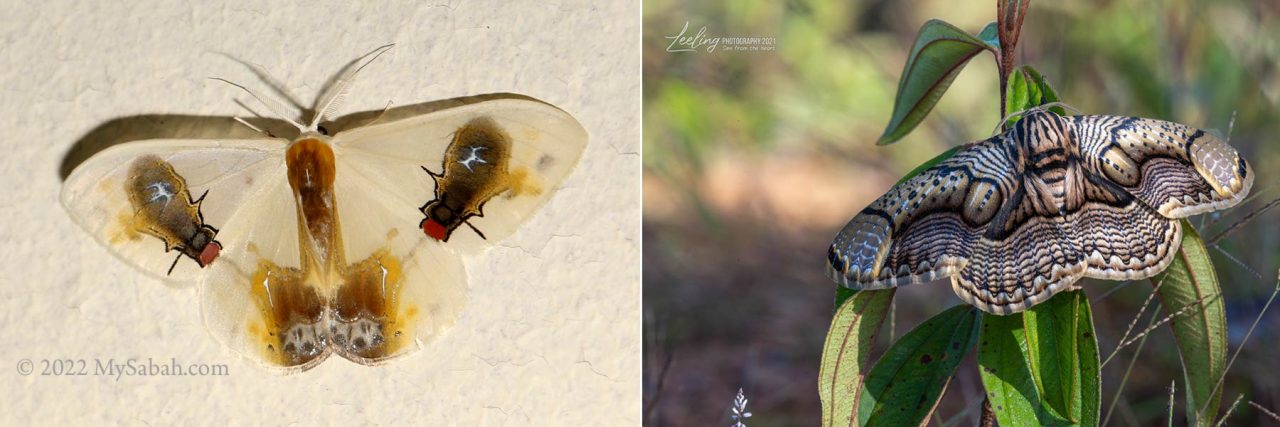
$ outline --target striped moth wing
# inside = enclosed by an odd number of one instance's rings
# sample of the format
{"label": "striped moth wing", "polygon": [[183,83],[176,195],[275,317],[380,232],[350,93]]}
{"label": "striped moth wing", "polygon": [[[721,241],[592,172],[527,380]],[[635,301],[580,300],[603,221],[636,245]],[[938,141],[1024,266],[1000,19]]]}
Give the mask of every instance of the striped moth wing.
{"label": "striped moth wing", "polygon": [[1200,130],[1172,122],[1117,116],[1059,116],[1046,110],[1029,113],[1011,129],[989,139],[968,144],[947,159],[897,185],[853,218],[837,235],[828,251],[827,272],[837,283],[855,289],[879,289],[951,277],[954,292],[965,301],[991,314],[1018,313],[1074,285],[1082,277],[1122,280],[1152,277],[1167,267],[1181,240],[1180,218],[1235,206],[1247,195],[1254,174],[1243,157],[1221,139]]}

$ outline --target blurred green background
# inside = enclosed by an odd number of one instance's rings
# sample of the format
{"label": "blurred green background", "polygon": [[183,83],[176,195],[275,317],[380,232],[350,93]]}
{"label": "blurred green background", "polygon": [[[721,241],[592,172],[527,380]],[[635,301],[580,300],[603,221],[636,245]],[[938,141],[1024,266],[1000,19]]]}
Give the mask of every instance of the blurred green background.
{"label": "blurred green background", "polygon": [[[844,223],[916,165],[957,144],[988,137],[999,120],[997,75],[991,54],[975,56],[922,125],[898,143],[880,148],[873,144],[889,120],[898,78],[919,26],[935,17],[975,33],[995,17],[995,1],[787,1],[743,0],[708,2],[646,1],[644,7],[644,205],[645,419],[651,425],[727,425],[730,403],[739,386],[746,391],[751,426],[818,424],[820,416],[816,385],[821,346],[831,315],[835,285],[824,275],[824,250]],[[1245,154],[1258,174],[1250,201],[1226,213],[1193,219],[1207,239],[1280,196],[1280,115],[1280,2],[1142,0],[1110,1],[1032,2],[1018,45],[1018,63],[1035,65],[1069,104],[1089,114],[1131,115],[1176,121],[1226,134],[1235,115],[1230,144]],[[1231,351],[1244,345],[1224,384],[1223,412],[1239,394],[1245,397],[1227,423],[1236,425],[1279,424],[1247,402],[1280,412],[1280,306],[1269,310],[1248,342],[1242,338],[1276,285],[1280,255],[1280,209],[1269,210],[1211,248],[1225,294]],[[1183,402],[1182,371],[1168,327],[1154,331],[1142,350],[1128,346],[1103,369],[1103,413],[1118,394],[1110,425],[1164,425],[1170,381],[1179,381],[1177,400]],[[1089,280],[1084,285],[1092,304],[1103,358],[1109,355],[1152,287],[1147,281],[1126,283]],[[933,314],[959,302],[945,282],[899,289],[892,321],[880,335],[881,346]],[[932,421],[933,425],[974,425],[984,396],[973,360],[962,363]],[[774,51],[667,52],[668,47],[687,22],[689,37],[705,26],[707,36],[776,37]],[[1180,405],[1173,422],[1186,422]],[[1125,387],[1119,382],[1135,359]]]}

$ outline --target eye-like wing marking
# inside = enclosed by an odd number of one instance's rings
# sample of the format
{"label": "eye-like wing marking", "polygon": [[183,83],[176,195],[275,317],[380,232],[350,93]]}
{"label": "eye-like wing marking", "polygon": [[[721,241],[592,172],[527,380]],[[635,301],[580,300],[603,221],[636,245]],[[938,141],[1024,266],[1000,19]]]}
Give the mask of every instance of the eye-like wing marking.
{"label": "eye-like wing marking", "polygon": [[875,289],[927,281],[954,274],[965,266],[976,242],[1018,184],[1009,151],[1001,136],[962,147],[951,157],[896,186],[853,218],[837,236],[828,253],[828,273],[839,283],[855,289]]}
{"label": "eye-like wing marking", "polygon": [[1071,118],[1077,130],[1082,154],[1095,173],[1106,177],[1166,218],[1181,218],[1231,207],[1242,201],[1251,188],[1254,178],[1251,168],[1238,152],[1214,135],[1182,124],[1158,120],[1112,116],[1076,116]]}

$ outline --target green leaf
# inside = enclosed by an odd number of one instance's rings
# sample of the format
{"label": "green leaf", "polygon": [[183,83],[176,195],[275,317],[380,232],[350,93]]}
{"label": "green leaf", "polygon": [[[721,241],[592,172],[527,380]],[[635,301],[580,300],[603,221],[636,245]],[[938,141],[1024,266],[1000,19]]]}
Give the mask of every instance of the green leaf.
{"label": "green leaf", "polygon": [[1031,95],[1027,80],[1022,72],[1014,72],[1009,78],[1007,89],[1005,110],[1010,116],[1003,125],[1004,130],[1010,128],[1021,116],[1019,113],[1035,105],[1030,105]]}
{"label": "green leaf", "polygon": [[1006,427],[1047,425],[1054,421],[1062,422],[1061,418],[1051,418],[1041,404],[1041,399],[1025,356],[1027,346],[1022,313],[1004,316],[996,315],[983,315],[978,355],[980,374],[990,404],[1000,426]]}
{"label": "green leaf", "polygon": [[1045,403],[1054,413],[1079,424],[1098,425],[1100,394],[1098,350],[1089,307],[1081,290],[1060,293],[1044,303],[1032,307],[1024,314],[1024,325],[1028,334],[1028,357]]}
{"label": "green leaf", "polygon": [[994,52],[999,51],[998,22],[993,21],[985,26],[979,33],[977,37],[989,46],[990,49]]}
{"label": "green leaf", "polygon": [[[1007,85],[1007,92],[1005,98],[1005,110],[1010,116],[1003,125],[1003,129],[1008,129],[1022,117],[1019,113],[1046,104],[1060,101],[1058,94],[1037,70],[1028,64],[1020,67],[1011,75]],[[1060,106],[1053,106],[1048,110],[1060,115],[1066,115],[1066,110]]]}
{"label": "green leaf", "polygon": [[1078,412],[1073,401],[1073,418],[1080,420],[1082,425],[1091,426],[1099,426],[1101,414],[1101,368],[1097,340],[1089,303],[1083,291],[1073,291],[1067,294],[1073,294],[1076,302],[1075,318],[1076,324],[1074,338],[1077,344],[1080,380],[1078,387],[1080,398]]}
{"label": "green leaf", "polygon": [[[1019,68],[1028,81],[1034,83],[1040,94],[1039,100],[1034,102],[1033,106],[1037,106],[1055,102],[1060,102],[1061,100],[1055,89],[1052,87],[1039,71],[1032,66],[1025,65]],[[1066,110],[1060,106],[1049,107],[1048,110],[1060,115],[1066,115]]]}
{"label": "green leaf", "polygon": [[1217,413],[1221,391],[1215,389],[1225,370],[1225,360],[1227,352],[1225,312],[1218,280],[1209,255],[1199,234],[1188,221],[1182,220],[1182,227],[1184,232],[1180,249],[1170,266],[1161,274],[1151,279],[1153,284],[1160,284],[1157,293],[1162,303],[1170,313],[1179,313],[1170,323],[1176,340],[1184,371],[1188,421],[1190,425],[1211,425]]}
{"label": "green leaf", "polygon": [[1030,308],[1024,315],[1024,322],[1028,336],[1028,356],[1045,404],[1057,414],[1069,417],[1079,375],[1077,371],[1077,355],[1073,331],[1075,323],[1071,318],[1074,306],[1073,301],[1056,296],[1048,301]]}
{"label": "green leaf", "polygon": [[980,373],[997,419],[1002,426],[1027,425],[1078,425],[1095,426],[1099,424],[1100,392],[1100,366],[1096,340],[1089,305],[1081,290],[1061,293],[1021,314],[1005,316],[984,315],[982,337],[979,352]]}
{"label": "green leaf", "polygon": [[978,334],[979,313],[973,306],[961,305],[947,310],[922,323],[900,338],[872,368],[866,377],[858,404],[857,415],[858,424],[872,426],[889,426],[920,425],[928,419],[964,355],[972,346]]}
{"label": "green leaf", "polygon": [[836,286],[835,304],[833,310],[838,311],[848,299],[856,295],[859,291],[842,286],[837,284]]}
{"label": "green leaf", "polygon": [[974,56],[983,51],[995,51],[990,44],[960,29],[940,20],[930,20],[922,26],[904,68],[895,99],[895,103],[891,120],[876,144],[883,145],[897,141],[916,127],[932,109],[966,63]]}
{"label": "green leaf", "polygon": [[861,291],[840,306],[833,319],[825,341],[819,377],[819,394],[822,404],[823,426],[852,425],[856,415],[858,393],[861,389],[864,371],[876,334],[880,330],[896,288],[881,290]]}

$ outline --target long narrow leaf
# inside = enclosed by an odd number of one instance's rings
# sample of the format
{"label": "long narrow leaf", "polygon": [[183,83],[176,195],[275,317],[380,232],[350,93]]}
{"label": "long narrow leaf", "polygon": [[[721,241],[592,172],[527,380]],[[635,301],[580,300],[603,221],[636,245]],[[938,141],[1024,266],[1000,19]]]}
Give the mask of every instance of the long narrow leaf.
{"label": "long narrow leaf", "polygon": [[1050,416],[1041,403],[1042,399],[1034,381],[1026,357],[1027,346],[1022,314],[1016,314],[1004,316],[983,314],[978,352],[978,360],[981,378],[993,412],[1000,426],[1009,427],[1046,425],[1065,421],[1060,418]]}
{"label": "long narrow leaf", "polygon": [[960,361],[973,345],[977,337],[980,320],[979,312],[973,306],[961,305],[944,311],[914,328],[895,343],[867,374],[858,404],[857,419],[860,425],[875,426],[895,426],[920,425],[928,420]]}
{"label": "long narrow leaf", "polygon": [[869,358],[871,347],[888,311],[895,289],[860,291],[841,306],[834,317],[825,342],[819,377],[819,394],[822,404],[823,426],[842,426],[855,425],[858,394],[865,374],[864,368]]}
{"label": "long narrow leaf", "polygon": [[[1216,272],[1201,238],[1190,222],[1182,220],[1184,233],[1180,250],[1169,267],[1161,274],[1151,279],[1153,284],[1165,283],[1157,288],[1158,297],[1171,314],[1183,311],[1171,323],[1184,370],[1188,424],[1193,425],[1211,425],[1218,409],[1221,391],[1215,389],[1224,371],[1227,350],[1225,313]],[[1183,310],[1187,305],[1202,305]]]}
{"label": "long narrow leaf", "polygon": [[1020,315],[1000,316],[984,316],[983,333],[979,350],[982,379],[998,421],[1003,425],[1074,425],[1095,426],[1099,423],[1100,391],[1100,369],[1096,337],[1087,300],[1079,290],[1064,292]]}
{"label": "long narrow leaf", "polygon": [[1073,401],[1073,418],[1079,420],[1081,425],[1088,426],[1100,426],[1101,408],[1101,372],[1100,355],[1089,302],[1082,291],[1075,291],[1073,296],[1076,304],[1075,317],[1076,324],[1074,337],[1077,347],[1079,367],[1076,371],[1080,374],[1078,408]]}

